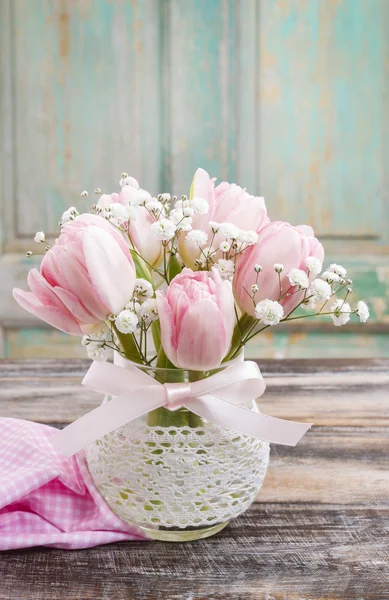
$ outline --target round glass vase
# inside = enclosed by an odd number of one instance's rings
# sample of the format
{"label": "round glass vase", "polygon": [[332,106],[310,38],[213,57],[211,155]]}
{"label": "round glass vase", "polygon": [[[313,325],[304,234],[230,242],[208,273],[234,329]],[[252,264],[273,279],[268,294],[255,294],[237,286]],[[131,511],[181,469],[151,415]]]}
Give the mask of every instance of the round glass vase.
{"label": "round glass vase", "polygon": [[[184,408],[172,411],[162,407],[115,430],[88,446],[86,453],[88,467],[95,484],[109,506],[120,518],[131,524],[136,524],[150,538],[167,541],[190,541],[211,536],[224,528],[231,519],[243,513],[253,502],[264,480],[269,460],[269,444],[224,428],[203,419]],[[194,382],[212,375],[228,367],[232,363],[226,363],[211,371],[203,372],[172,369],[153,368],[127,361],[162,383]],[[242,404],[237,397],[236,402],[254,411],[258,411],[255,401]]]}

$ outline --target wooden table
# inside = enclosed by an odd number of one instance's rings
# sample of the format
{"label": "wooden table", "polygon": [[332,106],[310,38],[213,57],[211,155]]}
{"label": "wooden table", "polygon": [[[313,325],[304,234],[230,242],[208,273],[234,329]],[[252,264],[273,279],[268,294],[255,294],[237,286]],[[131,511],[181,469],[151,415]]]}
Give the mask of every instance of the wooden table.
{"label": "wooden table", "polygon": [[[269,473],[255,505],[214,538],[185,544],[154,542],[124,542],[81,551],[65,551],[41,548],[1,553],[0,559],[0,599],[9,600],[155,600],[308,600],[331,599],[354,600],[389,600],[389,360],[343,361],[258,361],[269,385],[260,403],[263,411],[276,416],[315,422],[315,426],[295,449],[273,445]],[[81,388],[79,383],[88,366],[88,361],[0,361],[0,415],[24,418],[62,426],[98,404],[99,396]]]}

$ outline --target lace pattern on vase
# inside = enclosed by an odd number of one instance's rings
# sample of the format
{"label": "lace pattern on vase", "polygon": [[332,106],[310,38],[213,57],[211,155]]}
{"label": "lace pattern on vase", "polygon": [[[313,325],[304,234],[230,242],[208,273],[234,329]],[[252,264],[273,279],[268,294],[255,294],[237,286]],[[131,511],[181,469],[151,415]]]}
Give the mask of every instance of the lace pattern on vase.
{"label": "lace pattern on vase", "polygon": [[264,479],[269,459],[269,444],[208,423],[201,427],[150,427],[137,420],[105,436],[87,448],[87,457],[89,469],[97,487],[107,503],[123,520],[147,527],[173,527],[180,528],[209,526],[229,520],[244,512],[253,501]]}

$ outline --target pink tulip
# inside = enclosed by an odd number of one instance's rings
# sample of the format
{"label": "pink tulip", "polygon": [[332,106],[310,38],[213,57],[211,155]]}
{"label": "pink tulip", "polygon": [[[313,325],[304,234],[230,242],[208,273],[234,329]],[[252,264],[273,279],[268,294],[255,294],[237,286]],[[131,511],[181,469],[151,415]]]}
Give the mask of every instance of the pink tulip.
{"label": "pink tulip", "polygon": [[105,219],[94,215],[85,214],[65,224],[52,249],[47,252],[42,261],[40,271],[33,269],[29,272],[28,281],[31,293],[15,288],[12,293],[17,302],[27,311],[60,330],[73,335],[82,335],[105,321],[110,313],[119,313],[131,298],[136,277],[134,265],[126,243],[123,238]]}
{"label": "pink tulip", "polygon": [[161,337],[164,350],[168,358],[176,367],[193,370],[205,370],[215,368],[219,365],[230,349],[234,325],[234,301],[230,281],[223,281],[217,270],[213,269],[212,273],[206,272],[194,272],[186,268],[174,278],[168,287],[166,294],[157,291],[158,308],[161,327]]}
{"label": "pink tulip", "polygon": [[161,263],[163,256],[163,246],[161,241],[151,229],[151,225],[156,221],[144,207],[139,207],[137,210],[137,219],[130,222],[130,236],[137,250],[142,256],[152,267],[156,267]]}
{"label": "pink tulip", "polygon": [[[324,258],[324,250],[320,242],[315,238],[312,228],[307,226],[300,226],[294,227],[284,222],[272,222],[260,231],[258,242],[245,251],[243,255],[238,259],[233,283],[235,298],[241,309],[254,317],[254,304],[246,290],[251,293],[251,286],[256,283],[256,273],[254,267],[257,263],[264,268],[258,277],[259,290],[255,296],[255,303],[265,299],[278,301],[279,295],[279,283],[278,276],[274,269],[274,263],[281,263],[284,268],[281,274],[281,282],[283,294],[287,292],[291,286],[288,275],[293,268],[298,268],[307,272],[306,259],[311,256],[317,258],[322,262]],[[302,300],[303,293],[297,293],[280,301],[286,314]],[[291,292],[297,291],[292,287]],[[314,278],[310,274],[310,279]]]}
{"label": "pink tulip", "polygon": [[[148,263],[155,267],[161,263],[163,256],[163,246],[161,242],[150,228],[150,227],[155,220],[144,206],[138,206],[136,220],[131,220],[129,231],[131,239],[137,250]],[[113,203],[119,203],[127,207],[131,203],[136,204],[141,199],[147,198],[152,199],[151,195],[144,190],[135,187],[131,185],[127,185],[122,188],[120,194],[102,195],[99,200],[98,205],[104,208]]]}
{"label": "pink tulip", "polygon": [[[208,222],[213,221],[219,223],[228,222],[245,231],[250,230],[258,232],[269,223],[264,198],[252,196],[244,189],[237,185],[224,182],[215,187],[214,183],[215,179],[211,179],[206,171],[198,168],[193,180],[191,193],[192,197],[202,197],[209,202],[209,213],[205,215],[194,215],[192,225],[193,229],[200,229],[206,232],[210,243],[213,237],[212,246],[216,248],[225,239],[220,233],[214,237]],[[181,233],[179,240],[179,252],[186,266],[194,268],[195,260],[199,257],[200,251],[196,248],[188,247],[185,242],[185,233]],[[221,258],[223,254],[219,253],[214,255],[214,260]]]}

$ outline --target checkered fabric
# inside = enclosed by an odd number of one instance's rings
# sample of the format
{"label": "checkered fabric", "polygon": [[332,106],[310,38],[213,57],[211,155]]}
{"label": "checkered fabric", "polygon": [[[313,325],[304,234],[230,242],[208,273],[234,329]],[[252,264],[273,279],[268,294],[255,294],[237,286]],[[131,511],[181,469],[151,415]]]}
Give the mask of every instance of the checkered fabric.
{"label": "checkered fabric", "polygon": [[48,426],[18,419],[0,418],[0,550],[5,550],[38,546],[48,546],[66,549],[79,549],[124,540],[139,540],[145,538],[137,527],[130,527],[111,511],[95,487],[88,471],[83,453],[71,458],[65,457],[51,445],[50,438],[57,430]]}

